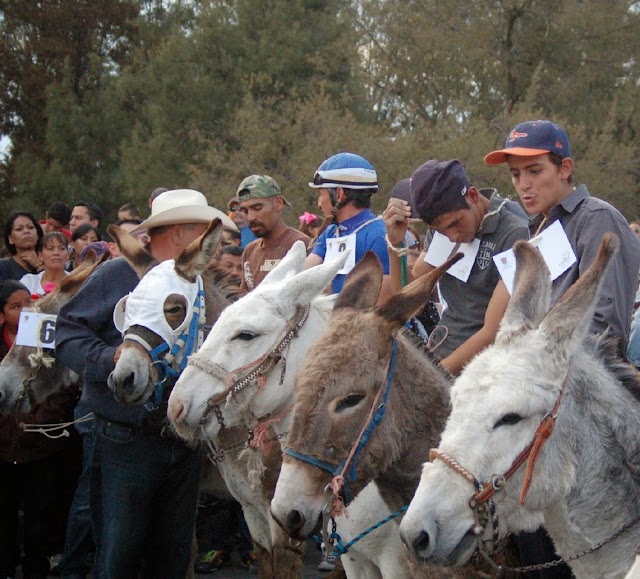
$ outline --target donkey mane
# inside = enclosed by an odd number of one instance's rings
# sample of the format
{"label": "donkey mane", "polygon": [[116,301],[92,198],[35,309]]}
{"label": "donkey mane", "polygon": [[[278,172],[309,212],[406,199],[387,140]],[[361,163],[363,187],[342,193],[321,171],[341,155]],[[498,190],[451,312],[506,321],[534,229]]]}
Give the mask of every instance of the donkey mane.
{"label": "donkey mane", "polygon": [[224,299],[231,303],[236,301],[246,294],[246,290],[240,289],[240,281],[238,277],[233,275],[226,271],[219,270],[215,265],[203,273],[203,277],[211,280],[213,284],[221,294]]}
{"label": "donkey mane", "polygon": [[400,330],[401,331],[397,334],[405,337],[411,346],[423,354],[432,365],[436,367],[449,382],[453,382],[453,376],[441,365],[441,359],[436,356],[433,350],[429,349],[426,343],[422,341],[422,339],[414,333],[405,327]]}
{"label": "donkey mane", "polygon": [[586,350],[597,356],[607,371],[611,373],[614,379],[618,382],[640,403],[640,372],[622,358],[619,353],[619,346],[620,342],[619,338],[604,333],[600,335],[593,335],[588,337],[584,343]]}

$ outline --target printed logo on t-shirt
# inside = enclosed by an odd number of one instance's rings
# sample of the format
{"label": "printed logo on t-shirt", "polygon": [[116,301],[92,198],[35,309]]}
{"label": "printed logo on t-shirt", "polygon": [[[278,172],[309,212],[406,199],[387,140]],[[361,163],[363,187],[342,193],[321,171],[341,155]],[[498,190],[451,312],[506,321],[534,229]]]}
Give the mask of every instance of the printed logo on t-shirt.
{"label": "printed logo on t-shirt", "polygon": [[493,252],[495,249],[495,243],[488,241],[482,241],[479,248],[476,258],[476,262],[479,267],[483,270],[492,263]]}
{"label": "printed logo on t-shirt", "polygon": [[268,260],[265,260],[261,266],[260,267],[260,271],[265,272],[269,272],[272,270],[280,263],[281,259],[272,259]]}

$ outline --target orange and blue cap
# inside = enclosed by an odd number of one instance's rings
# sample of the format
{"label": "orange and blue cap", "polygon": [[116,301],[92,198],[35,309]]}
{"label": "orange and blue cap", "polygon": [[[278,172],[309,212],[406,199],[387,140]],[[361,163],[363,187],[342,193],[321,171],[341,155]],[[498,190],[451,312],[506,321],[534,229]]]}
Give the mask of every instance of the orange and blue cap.
{"label": "orange and blue cap", "polygon": [[547,120],[537,120],[522,123],[516,126],[508,135],[505,142],[505,148],[492,152],[485,156],[484,160],[486,164],[493,165],[505,163],[508,155],[523,157],[537,156],[553,152],[563,159],[571,156],[568,138],[566,132],[559,126]]}

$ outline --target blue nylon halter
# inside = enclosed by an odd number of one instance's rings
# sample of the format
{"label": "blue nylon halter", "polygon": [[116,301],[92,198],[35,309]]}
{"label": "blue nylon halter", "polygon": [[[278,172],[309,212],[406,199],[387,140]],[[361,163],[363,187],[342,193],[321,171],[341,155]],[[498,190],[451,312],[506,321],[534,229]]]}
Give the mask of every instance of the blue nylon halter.
{"label": "blue nylon halter", "polygon": [[[202,301],[205,296],[203,288],[199,287],[193,306],[193,315],[187,332],[180,335],[172,347],[170,348],[167,342],[163,342],[148,352],[153,364],[155,365],[159,375],[158,381],[152,394],[144,405],[149,410],[154,410],[161,405],[164,389],[164,384],[168,378],[178,378],[187,365],[189,355],[193,353],[197,344],[198,324]],[[179,354],[184,346],[183,354],[177,371],[166,358],[169,357],[173,360]]]}
{"label": "blue nylon halter", "polygon": [[[388,397],[393,380],[398,348],[397,338],[393,340],[392,351],[388,369],[385,389],[380,403],[358,443],[348,474],[344,479],[343,486],[345,497],[345,505],[349,504],[353,498],[349,484],[356,481],[356,471],[358,459],[362,450],[369,440],[374,431],[385,415]],[[285,447],[283,451],[286,454],[301,461],[315,466],[326,472],[330,473],[333,477],[339,475],[344,467],[346,459],[336,466],[328,462],[317,458],[311,455],[299,452]]]}

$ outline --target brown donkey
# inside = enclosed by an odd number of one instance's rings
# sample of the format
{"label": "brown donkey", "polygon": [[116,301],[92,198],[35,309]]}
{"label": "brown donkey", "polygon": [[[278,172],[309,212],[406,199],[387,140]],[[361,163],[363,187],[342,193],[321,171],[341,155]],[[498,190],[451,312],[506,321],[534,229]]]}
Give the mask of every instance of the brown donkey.
{"label": "brown donkey", "polygon": [[[0,416],[13,411],[17,414],[28,413],[33,405],[40,404],[50,396],[59,393],[61,387],[68,390],[80,387],[81,377],[55,361],[53,350],[39,350],[35,347],[14,345],[0,365]],[[90,251],[84,261],[69,275],[64,278],[55,290],[34,302],[34,311],[49,314],[57,314],[63,305],[70,300],[97,266],[109,256],[105,254],[96,260],[95,252]]]}
{"label": "brown donkey", "polygon": [[[457,258],[452,259],[426,276],[421,277],[379,307],[375,306],[382,280],[382,268],[374,254],[367,254],[348,277],[332,313],[325,334],[308,352],[304,369],[297,375],[293,423],[285,450],[283,464],[272,505],[272,514],[288,533],[295,538],[308,537],[316,527],[323,511],[333,499],[327,489],[335,475],[344,472],[344,484],[339,494],[347,502],[374,479],[389,509],[394,511],[409,503],[419,482],[422,464],[428,460],[429,449],[437,444],[449,412],[450,377],[402,326],[426,303],[436,281]],[[343,470],[343,465],[370,420],[373,410],[383,404],[388,381],[390,385],[384,415],[370,435],[368,441]],[[421,577],[476,576],[474,569],[450,571],[413,565],[412,575]],[[391,361],[394,339],[398,343],[395,363]],[[397,568],[395,574],[391,569],[385,576],[397,576]]]}

